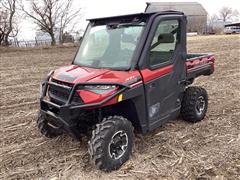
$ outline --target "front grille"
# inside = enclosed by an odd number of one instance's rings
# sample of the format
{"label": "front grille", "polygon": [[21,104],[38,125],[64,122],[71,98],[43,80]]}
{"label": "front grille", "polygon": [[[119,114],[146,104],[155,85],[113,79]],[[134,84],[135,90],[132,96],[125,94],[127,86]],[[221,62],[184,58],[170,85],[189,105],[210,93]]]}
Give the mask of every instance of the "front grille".
{"label": "front grille", "polygon": [[[66,89],[59,87],[49,85],[49,96],[51,101],[57,104],[62,105],[66,103],[69,97],[70,91]],[[83,102],[81,98],[76,91],[71,102],[73,104],[83,104]],[[74,86],[73,85],[69,83],[63,82],[53,79],[52,78],[52,82],[66,86],[70,87]]]}

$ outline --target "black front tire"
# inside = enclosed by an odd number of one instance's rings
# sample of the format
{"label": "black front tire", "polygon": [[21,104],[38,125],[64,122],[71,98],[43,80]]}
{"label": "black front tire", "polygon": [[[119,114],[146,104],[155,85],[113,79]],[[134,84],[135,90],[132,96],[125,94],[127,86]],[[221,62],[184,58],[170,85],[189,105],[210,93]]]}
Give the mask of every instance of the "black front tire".
{"label": "black front tire", "polygon": [[198,87],[188,87],[185,92],[184,95],[182,102],[181,113],[182,118],[187,121],[195,123],[200,121],[203,120],[206,114],[208,106],[208,96],[207,92],[204,88]]}
{"label": "black front tire", "polygon": [[100,124],[97,124],[96,129],[92,133],[92,139],[88,142],[89,146],[89,152],[91,157],[95,164],[98,169],[109,172],[110,171],[119,169],[123,163],[124,164],[128,159],[132,151],[134,134],[133,133],[133,127],[131,122],[124,118],[120,116],[116,116],[112,117],[105,118]]}
{"label": "black front tire", "polygon": [[48,124],[49,121],[47,117],[40,112],[39,112],[37,120],[37,126],[41,134],[48,138],[53,138],[58,136],[62,134],[64,133],[61,130],[57,129],[56,129],[52,127]]}

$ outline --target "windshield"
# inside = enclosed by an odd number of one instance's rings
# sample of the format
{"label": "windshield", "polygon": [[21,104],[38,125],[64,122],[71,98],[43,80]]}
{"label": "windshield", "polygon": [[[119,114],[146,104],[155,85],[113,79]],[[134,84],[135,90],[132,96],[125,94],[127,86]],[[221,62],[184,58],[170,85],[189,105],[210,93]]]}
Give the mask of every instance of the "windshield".
{"label": "windshield", "polygon": [[95,68],[106,68],[120,70],[129,69],[131,64],[131,60],[145,23],[131,24],[127,23],[125,24],[99,25],[100,26],[89,26],[74,61],[74,64]]}

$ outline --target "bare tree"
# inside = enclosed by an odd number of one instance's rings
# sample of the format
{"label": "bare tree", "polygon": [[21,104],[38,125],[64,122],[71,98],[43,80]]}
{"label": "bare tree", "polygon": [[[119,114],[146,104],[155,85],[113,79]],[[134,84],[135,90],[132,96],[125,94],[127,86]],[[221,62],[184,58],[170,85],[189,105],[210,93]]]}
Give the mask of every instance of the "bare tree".
{"label": "bare tree", "polygon": [[211,15],[213,16],[208,16],[208,33],[214,33],[214,27],[216,24],[219,18],[216,14]]}
{"label": "bare tree", "polygon": [[22,11],[29,17],[33,19],[35,24],[38,26],[40,31],[44,32],[49,34],[51,38],[51,45],[55,45],[56,43],[55,35],[54,33],[54,29],[56,24],[58,11],[59,9],[58,0],[42,0],[38,1],[36,0],[32,0],[31,3],[31,12],[28,12],[22,5]]}
{"label": "bare tree", "polygon": [[63,38],[66,37],[64,34],[67,27],[71,24],[72,28],[71,28],[70,32],[74,29],[77,22],[74,20],[81,18],[81,13],[80,15],[81,9],[81,8],[74,11],[72,11],[72,8],[73,0],[68,0],[65,6],[62,6],[65,8],[62,8],[60,14],[61,14],[60,18],[59,31],[59,41],[61,44],[63,43],[65,39]]}
{"label": "bare tree", "polygon": [[228,20],[230,20],[233,16],[237,17],[235,16],[239,16],[239,12],[236,10],[231,9],[233,8],[227,7],[222,7],[219,12],[220,16],[220,17],[223,21],[224,23]]}
{"label": "bare tree", "polygon": [[49,34],[51,38],[51,45],[55,45],[56,43],[56,38],[55,36],[57,31],[59,31],[60,42],[63,42],[63,37],[64,31],[69,24],[75,19],[80,12],[81,9],[77,9],[79,10],[73,12],[72,7],[72,1],[74,0],[32,0],[31,3],[31,12],[28,12],[22,5],[22,9],[25,14],[29,17],[34,20],[34,23],[38,26],[40,31],[44,32]]}
{"label": "bare tree", "polygon": [[233,17],[237,18],[236,19],[236,21],[240,21],[240,12],[236,9],[234,10],[233,11]]}
{"label": "bare tree", "polygon": [[16,13],[16,0],[3,0],[1,1],[0,2],[0,45],[3,45],[8,46],[9,44],[9,37],[15,37],[18,33],[18,28],[15,17]]}

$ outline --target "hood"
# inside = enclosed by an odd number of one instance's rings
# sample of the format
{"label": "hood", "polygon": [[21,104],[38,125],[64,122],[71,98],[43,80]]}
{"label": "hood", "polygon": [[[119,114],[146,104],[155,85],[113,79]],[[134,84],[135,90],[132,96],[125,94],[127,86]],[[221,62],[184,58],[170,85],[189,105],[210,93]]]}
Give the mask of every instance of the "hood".
{"label": "hood", "polygon": [[70,65],[58,69],[56,70],[55,71],[53,75],[53,79],[74,84],[80,82],[112,82],[123,83],[133,79],[141,75],[139,73],[138,71],[117,71],[106,69],[98,69],[86,67],[84,67],[77,65]]}

